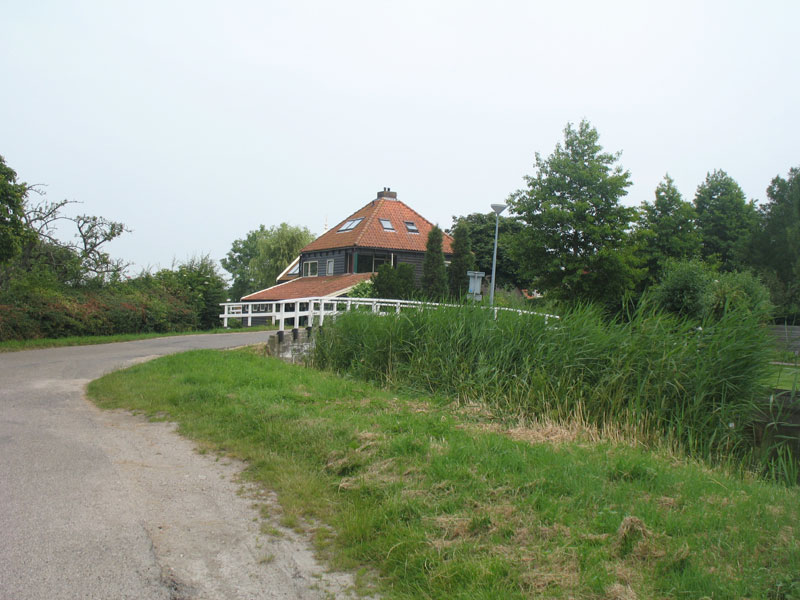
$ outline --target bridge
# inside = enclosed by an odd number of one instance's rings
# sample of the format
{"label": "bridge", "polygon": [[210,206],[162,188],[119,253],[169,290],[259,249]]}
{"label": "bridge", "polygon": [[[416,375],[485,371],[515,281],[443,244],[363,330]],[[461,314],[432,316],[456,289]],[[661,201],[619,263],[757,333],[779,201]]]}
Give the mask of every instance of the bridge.
{"label": "bridge", "polygon": [[[230,320],[240,320],[244,326],[267,324],[277,325],[280,330],[284,329],[289,321],[292,327],[323,325],[326,318],[332,318],[341,313],[357,309],[379,314],[399,313],[404,310],[421,310],[442,307],[451,307],[460,308],[465,305],[393,299],[367,298],[310,297],[268,302],[235,302],[221,303],[223,310],[219,317],[223,322],[223,326],[227,328]],[[487,310],[493,311],[496,319],[498,312],[507,311],[523,314],[537,315],[547,320],[560,318],[554,315],[503,307],[483,307]]]}

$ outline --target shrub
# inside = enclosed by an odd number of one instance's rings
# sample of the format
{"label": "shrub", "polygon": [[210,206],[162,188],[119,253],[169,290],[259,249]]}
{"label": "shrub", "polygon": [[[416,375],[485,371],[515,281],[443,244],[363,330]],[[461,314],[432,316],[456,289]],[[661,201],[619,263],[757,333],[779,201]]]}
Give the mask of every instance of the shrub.
{"label": "shrub", "polygon": [[69,288],[33,274],[28,277],[19,279],[0,294],[0,340],[154,332],[182,331],[197,328],[199,318],[195,307],[182,296],[176,295],[151,276],[145,274],[135,279],[99,287]]}
{"label": "shrub", "polygon": [[366,280],[361,282],[360,282],[353,287],[347,295],[353,298],[369,298],[376,297],[374,286],[372,280]]}
{"label": "shrub", "polygon": [[659,284],[651,288],[651,298],[662,309],[675,314],[699,320],[709,317],[720,319],[726,311],[734,309],[751,313],[759,320],[766,321],[770,318],[773,309],[768,288],[751,272],[737,272],[717,273],[704,263],[698,260],[671,262],[665,270],[665,274]]}
{"label": "shrub", "polygon": [[773,307],[771,303],[769,290],[756,276],[749,272],[729,272],[720,274],[711,287],[711,294],[710,311],[719,319],[726,310],[733,308],[744,310],[753,314],[763,321],[768,320],[772,313]]}
{"label": "shrub", "polygon": [[402,263],[394,267],[388,264],[380,265],[376,274],[372,276],[371,280],[373,287],[374,297],[392,299],[410,299],[414,296],[416,289],[414,277],[414,268],[412,264]]}
{"label": "shrub", "polygon": [[710,287],[712,280],[712,274],[710,270],[702,261],[696,260],[671,262],[666,267],[660,282],[651,288],[651,293],[654,301],[664,310],[674,314],[699,320],[707,316],[711,308],[712,302]]}

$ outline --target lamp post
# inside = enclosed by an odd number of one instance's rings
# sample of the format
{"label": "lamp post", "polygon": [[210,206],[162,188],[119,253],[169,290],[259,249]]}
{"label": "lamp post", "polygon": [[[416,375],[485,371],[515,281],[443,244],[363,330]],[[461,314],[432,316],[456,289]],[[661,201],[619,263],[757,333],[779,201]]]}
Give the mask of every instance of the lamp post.
{"label": "lamp post", "polygon": [[508,207],[504,204],[491,204],[491,207],[496,214],[496,224],[493,255],[490,297],[490,306],[493,306],[495,285],[496,258],[497,254],[499,219],[500,214]]}

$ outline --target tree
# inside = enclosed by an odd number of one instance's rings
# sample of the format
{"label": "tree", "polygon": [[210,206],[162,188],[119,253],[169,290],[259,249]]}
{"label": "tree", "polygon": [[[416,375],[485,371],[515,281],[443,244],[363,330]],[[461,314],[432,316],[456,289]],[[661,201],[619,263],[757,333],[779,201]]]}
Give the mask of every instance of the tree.
{"label": "tree", "polygon": [[784,316],[800,314],[800,168],[791,168],[786,179],[776,175],[767,189],[768,202],[760,209],[760,219],[762,226],[755,235],[753,246],[754,261],[763,277],[770,283],[773,301]]}
{"label": "tree", "polygon": [[[38,202],[26,201],[24,213],[25,225],[31,234],[22,253],[23,263],[29,262],[36,258],[43,260],[56,272],[73,273],[73,280],[62,279],[62,283],[75,284],[86,283],[91,280],[105,282],[119,279],[130,264],[121,259],[112,259],[105,249],[106,244],[128,231],[123,223],[96,216],[82,214],[73,217],[65,214],[64,208],[77,202],[66,200],[50,202],[43,199]],[[64,222],[70,223],[76,228],[72,240],[63,241],[56,235],[59,225]],[[28,188],[43,197],[42,192],[35,188]]]}
{"label": "tree", "polygon": [[374,297],[392,299],[411,299],[414,295],[416,290],[413,265],[406,263],[400,263],[395,268],[387,263],[379,266],[377,273],[372,276],[371,280],[373,287]]}
{"label": "tree", "polygon": [[735,180],[722,170],[716,170],[707,174],[705,181],[698,186],[694,202],[697,215],[697,225],[702,237],[702,246],[701,250],[703,258],[719,262],[722,270],[729,271],[741,268],[748,265],[746,254],[751,242],[751,238],[758,223],[758,217],[754,203],[746,200],[744,192]]}
{"label": "tree", "polygon": [[17,173],[6,165],[4,158],[0,155],[0,264],[21,253],[25,233],[24,218],[24,204],[28,191],[28,186],[24,183],[16,183]]}
{"label": "tree", "polygon": [[429,233],[426,245],[426,252],[423,264],[422,288],[422,292],[425,297],[432,301],[438,301],[446,297],[447,293],[447,278],[443,250],[443,232],[438,226],[434,226]]}
{"label": "tree", "polygon": [[655,190],[655,199],[653,203],[643,202],[639,211],[639,219],[634,237],[634,242],[648,272],[648,279],[650,283],[657,281],[667,261],[690,259],[699,255],[701,243],[700,235],[695,225],[696,211],[691,203],[683,200],[671,177],[667,174]]}
{"label": "tree", "polygon": [[[627,230],[636,210],[621,205],[620,201],[631,184],[630,173],[617,164],[620,155],[603,152],[596,129],[583,120],[576,129],[569,123],[565,128],[563,145],[559,143],[547,159],[535,154],[536,175],[524,177],[528,187],[512,193],[507,201],[525,226],[512,245],[512,251],[519,265],[520,274],[541,291],[550,292],[563,298],[597,300],[613,295],[619,300],[634,287],[638,273],[634,252],[626,252]],[[607,285],[608,269],[618,269],[612,278],[614,290]]]}
{"label": "tree", "polygon": [[282,224],[268,228],[261,224],[257,230],[250,231],[245,238],[234,240],[231,251],[221,261],[223,268],[231,274],[233,278],[230,294],[232,298],[240,298],[248,293],[274,285],[278,276],[299,254],[301,249],[313,241],[314,236],[307,228]]}
{"label": "tree", "polygon": [[172,269],[164,269],[155,274],[155,278],[172,293],[185,299],[189,304],[197,317],[196,326],[201,329],[209,329],[219,325],[220,303],[225,302],[226,285],[215,263],[208,255],[194,257]]}
{"label": "tree", "polygon": [[[487,213],[474,213],[464,216],[453,216],[453,227],[447,232],[453,235],[457,227],[462,224],[467,226],[471,247],[475,260],[475,269],[484,272],[489,278],[491,273],[495,231],[495,222],[496,216],[494,212]],[[498,248],[496,270],[496,283],[498,287],[512,286],[520,288],[523,284],[517,272],[517,264],[510,249],[515,237],[522,229],[522,224],[515,218],[500,216],[498,228]]]}
{"label": "tree", "polygon": [[[77,202],[66,200],[49,202],[39,187],[16,182],[16,173],[0,158],[0,266],[0,285],[5,285],[20,274],[34,273],[53,282],[75,286],[89,283],[98,284],[119,279],[129,265],[125,261],[111,258],[105,250],[106,244],[128,230],[122,223],[91,215],[68,216],[63,209]],[[65,222],[73,226],[75,232],[72,238],[65,241],[57,235]]]}
{"label": "tree", "polygon": [[460,298],[466,295],[469,287],[469,279],[467,275],[467,271],[473,271],[475,267],[475,258],[472,252],[468,226],[466,223],[458,223],[454,229],[453,234],[453,254],[450,265],[447,270],[449,292],[451,297],[456,298]]}

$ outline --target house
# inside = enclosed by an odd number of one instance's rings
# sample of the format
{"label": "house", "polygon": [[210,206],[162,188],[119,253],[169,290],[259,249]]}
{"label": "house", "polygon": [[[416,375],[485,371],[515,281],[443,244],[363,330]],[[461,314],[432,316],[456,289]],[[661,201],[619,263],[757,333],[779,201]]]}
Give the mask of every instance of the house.
{"label": "house", "polygon": [[[385,188],[376,198],[349,216],[302,249],[298,258],[279,276],[277,285],[242,297],[241,302],[264,302],[311,297],[338,297],[346,294],[357,284],[370,278],[380,265],[408,263],[414,266],[417,283],[421,280],[423,263],[428,235],[434,225],[397,198],[397,193]],[[443,234],[443,250],[447,261],[452,254],[452,237]]]}

